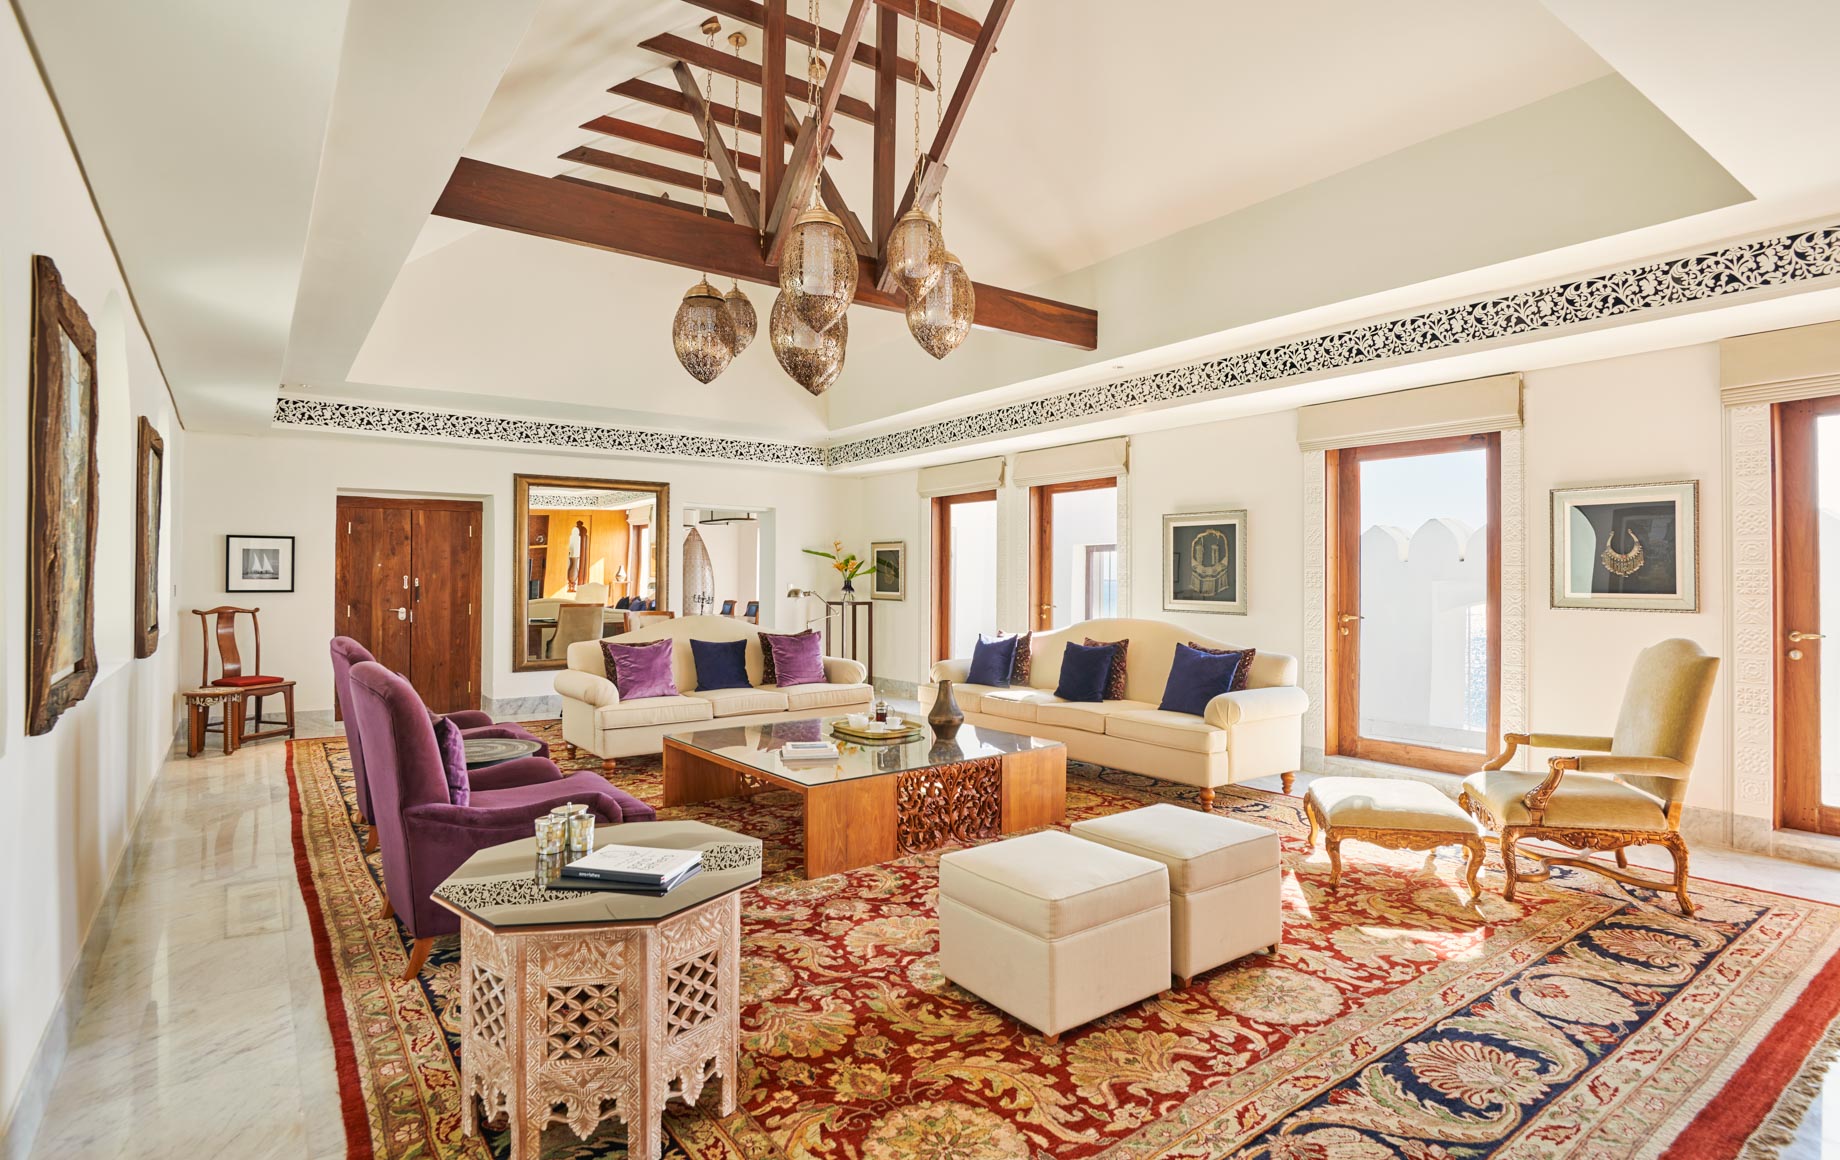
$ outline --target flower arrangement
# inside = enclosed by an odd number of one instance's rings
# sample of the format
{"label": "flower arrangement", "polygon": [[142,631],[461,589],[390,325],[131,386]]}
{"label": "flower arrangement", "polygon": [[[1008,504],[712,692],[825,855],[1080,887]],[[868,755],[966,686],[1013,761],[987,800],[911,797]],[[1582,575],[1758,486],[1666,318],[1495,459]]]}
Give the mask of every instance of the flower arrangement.
{"label": "flower arrangement", "polygon": [[872,561],[861,559],[854,553],[845,553],[841,540],[834,540],[830,551],[815,549],[802,549],[805,553],[831,561],[831,567],[843,576],[843,592],[854,593],[853,579],[877,571],[879,566]]}

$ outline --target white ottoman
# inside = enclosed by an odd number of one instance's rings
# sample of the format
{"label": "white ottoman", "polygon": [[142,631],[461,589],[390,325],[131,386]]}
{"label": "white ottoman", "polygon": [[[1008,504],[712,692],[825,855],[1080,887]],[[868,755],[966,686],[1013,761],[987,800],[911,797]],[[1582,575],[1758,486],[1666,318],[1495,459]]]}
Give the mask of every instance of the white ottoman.
{"label": "white ottoman", "polygon": [[1311,845],[1322,832],[1331,868],[1330,891],[1339,886],[1342,871],[1340,845],[1343,840],[1359,840],[1397,849],[1433,850],[1444,845],[1463,845],[1469,853],[1466,876],[1472,903],[1479,897],[1478,877],[1486,852],[1479,824],[1450,798],[1428,783],[1400,779],[1361,777],[1321,777],[1312,782],[1305,795],[1305,810],[1311,829]]}
{"label": "white ottoman", "polygon": [[1171,899],[1172,969],[1186,987],[1198,974],[1256,951],[1274,951],[1282,936],[1280,845],[1278,835],[1265,827],[1170,804],[1157,805],[1074,823],[1070,829],[1076,837],[1163,863],[1168,870]]}
{"label": "white ottoman", "polygon": [[1061,1032],[1165,990],[1170,977],[1168,873],[1162,863],[1076,839],[1058,830],[1049,830],[943,855],[939,862],[939,956],[943,975],[1057,1042]]}

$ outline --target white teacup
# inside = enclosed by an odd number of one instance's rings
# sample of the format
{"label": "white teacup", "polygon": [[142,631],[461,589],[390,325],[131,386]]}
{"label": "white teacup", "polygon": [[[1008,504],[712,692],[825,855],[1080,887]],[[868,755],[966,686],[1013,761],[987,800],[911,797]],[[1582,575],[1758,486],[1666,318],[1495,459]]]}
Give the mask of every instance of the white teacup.
{"label": "white teacup", "polygon": [[866,728],[869,722],[868,714],[855,713],[847,715],[847,721],[851,728],[860,729]]}
{"label": "white teacup", "polygon": [[891,730],[898,730],[902,728],[904,722],[902,717],[894,714],[889,714],[886,719],[887,727]]}

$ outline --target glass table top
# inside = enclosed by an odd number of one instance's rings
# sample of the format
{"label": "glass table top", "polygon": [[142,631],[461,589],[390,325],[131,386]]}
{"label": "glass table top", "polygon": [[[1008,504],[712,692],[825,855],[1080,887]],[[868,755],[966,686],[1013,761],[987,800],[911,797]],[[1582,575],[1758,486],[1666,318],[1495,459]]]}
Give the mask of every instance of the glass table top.
{"label": "glass table top", "polygon": [[[929,768],[947,764],[1037,750],[1064,748],[1061,742],[964,724],[951,740],[939,740],[925,726],[919,738],[904,742],[857,742],[834,734],[830,726],[846,718],[840,717],[704,728],[666,735],[669,741],[806,786]],[[784,747],[789,741],[831,740],[837,747],[840,756],[821,760],[786,759]]]}

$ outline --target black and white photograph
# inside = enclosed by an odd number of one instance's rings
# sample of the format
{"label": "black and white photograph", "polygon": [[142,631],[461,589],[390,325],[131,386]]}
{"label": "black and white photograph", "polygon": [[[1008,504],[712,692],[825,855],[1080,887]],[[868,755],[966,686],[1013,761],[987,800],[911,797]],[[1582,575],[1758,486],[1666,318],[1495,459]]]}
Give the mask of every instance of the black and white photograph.
{"label": "black and white photograph", "polygon": [[1556,489],[1552,493],[1552,608],[1698,611],[1698,481]]}
{"label": "black and white photograph", "polygon": [[226,592],[294,592],[294,536],[265,536],[232,534],[226,536]]}
{"label": "black and white photograph", "polygon": [[1246,546],[1247,512],[1243,509],[1164,515],[1164,610],[1245,614],[1247,610],[1246,581]]}
{"label": "black and white photograph", "polygon": [[870,594],[873,599],[884,600],[904,600],[906,595],[906,571],[905,564],[906,550],[904,541],[875,541],[870,544],[870,558],[874,568],[870,581]]}

